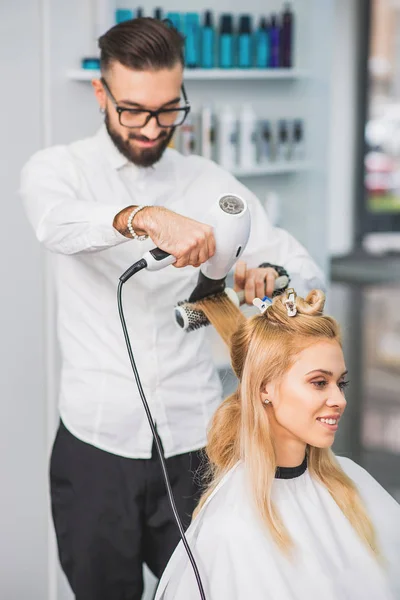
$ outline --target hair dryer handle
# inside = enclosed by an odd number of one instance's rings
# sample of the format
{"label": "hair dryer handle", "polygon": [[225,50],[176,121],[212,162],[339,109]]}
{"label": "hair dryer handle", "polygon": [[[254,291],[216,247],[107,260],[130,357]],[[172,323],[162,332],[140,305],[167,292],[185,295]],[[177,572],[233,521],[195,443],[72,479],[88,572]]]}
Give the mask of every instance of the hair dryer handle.
{"label": "hair dryer handle", "polygon": [[145,267],[150,271],[157,271],[162,269],[176,262],[176,258],[172,255],[157,247],[147,252],[143,255],[143,258],[146,262],[147,266]]}

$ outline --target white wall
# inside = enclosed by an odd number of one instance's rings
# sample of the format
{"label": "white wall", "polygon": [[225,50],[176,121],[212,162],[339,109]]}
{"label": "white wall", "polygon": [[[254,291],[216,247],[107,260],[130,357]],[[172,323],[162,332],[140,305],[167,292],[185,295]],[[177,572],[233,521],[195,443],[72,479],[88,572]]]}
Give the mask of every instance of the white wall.
{"label": "white wall", "polygon": [[30,155],[42,145],[41,77],[41,9],[39,0],[14,0],[0,3],[0,75],[1,79],[0,110],[2,125],[0,141],[1,220],[0,253],[1,291],[0,300],[1,339],[0,414],[1,429],[0,442],[0,599],[5,600],[47,600],[47,527],[48,523],[45,379],[43,338],[44,329],[43,256],[23,213],[17,193],[20,168]]}
{"label": "white wall", "polygon": [[330,124],[329,161],[329,193],[328,197],[329,215],[329,250],[331,255],[343,255],[348,253],[353,249],[354,229],[354,217],[353,212],[355,184],[355,156],[356,142],[355,138],[357,111],[356,99],[357,93],[357,62],[358,58],[357,41],[359,18],[357,11],[358,2],[354,0],[335,0],[334,29],[334,40],[331,75],[331,100],[332,108]]}

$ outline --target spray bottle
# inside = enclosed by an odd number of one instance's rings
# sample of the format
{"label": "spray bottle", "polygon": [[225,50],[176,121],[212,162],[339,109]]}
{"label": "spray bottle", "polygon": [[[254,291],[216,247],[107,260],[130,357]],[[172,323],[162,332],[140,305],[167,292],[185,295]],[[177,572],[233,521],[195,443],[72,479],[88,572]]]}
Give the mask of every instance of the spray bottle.
{"label": "spray bottle", "polygon": [[221,15],[220,24],[219,49],[219,64],[220,68],[232,68],[234,63],[234,46],[233,23],[232,15],[228,14]]}
{"label": "spray bottle", "polygon": [[196,13],[186,13],[184,17],[185,47],[185,63],[187,68],[195,68],[199,66],[200,54],[200,30],[199,15]]}
{"label": "spray bottle", "polygon": [[292,154],[293,160],[304,160],[305,156],[305,151],[304,128],[304,123],[302,119],[296,119],[293,124]]}
{"label": "spray bottle", "polygon": [[213,23],[213,16],[211,11],[206,11],[204,24],[201,30],[201,68],[213,68],[215,65],[215,33]]}
{"label": "spray bottle", "polygon": [[255,62],[257,68],[266,68],[270,66],[270,39],[268,21],[264,18],[262,18],[258,29],[255,35]]}
{"label": "spray bottle", "polygon": [[293,67],[293,39],[294,17],[289,3],[285,4],[285,9],[282,16],[281,37],[280,43],[281,45],[281,66],[287,68]]}
{"label": "spray bottle", "polygon": [[271,19],[270,36],[270,46],[271,50],[270,65],[273,68],[278,68],[280,65],[280,30],[278,22],[276,15],[272,15]]}
{"label": "spray bottle", "polygon": [[252,34],[251,15],[241,15],[239,22],[238,47],[238,68],[251,68],[253,60],[252,45]]}

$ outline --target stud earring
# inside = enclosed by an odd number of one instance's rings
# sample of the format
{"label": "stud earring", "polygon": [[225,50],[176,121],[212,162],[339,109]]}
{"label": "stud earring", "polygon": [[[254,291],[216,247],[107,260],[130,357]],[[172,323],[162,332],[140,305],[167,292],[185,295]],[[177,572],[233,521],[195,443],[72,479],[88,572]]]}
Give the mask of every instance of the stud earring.
{"label": "stud earring", "polygon": [[266,405],[267,405],[271,403],[271,401],[267,399],[266,399],[262,402]]}
{"label": "stud earring", "polygon": [[100,107],[100,109],[99,109],[101,114],[105,114],[105,108],[104,107]]}

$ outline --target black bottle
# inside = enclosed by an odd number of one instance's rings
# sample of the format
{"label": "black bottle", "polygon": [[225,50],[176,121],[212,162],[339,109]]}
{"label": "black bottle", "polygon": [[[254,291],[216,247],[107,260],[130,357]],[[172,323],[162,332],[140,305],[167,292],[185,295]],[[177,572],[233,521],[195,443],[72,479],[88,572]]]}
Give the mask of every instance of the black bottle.
{"label": "black bottle", "polygon": [[280,55],[281,67],[288,68],[293,67],[293,39],[294,17],[293,13],[290,7],[290,4],[286,4],[285,9],[282,15],[281,31],[280,40]]}

